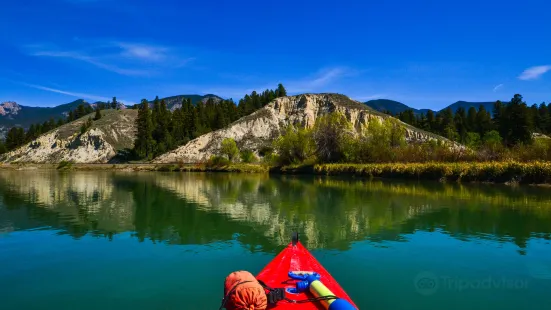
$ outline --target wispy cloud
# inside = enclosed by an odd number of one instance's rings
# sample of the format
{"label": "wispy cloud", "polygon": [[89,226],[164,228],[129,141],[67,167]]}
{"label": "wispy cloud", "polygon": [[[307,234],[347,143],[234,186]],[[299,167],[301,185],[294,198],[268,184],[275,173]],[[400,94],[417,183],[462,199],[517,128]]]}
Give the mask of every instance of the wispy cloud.
{"label": "wispy cloud", "polygon": [[497,92],[498,90],[504,86],[504,84],[499,84],[497,85],[493,88],[493,92]]}
{"label": "wispy cloud", "polygon": [[544,65],[540,66],[536,66],[528,68],[522,72],[520,76],[518,78],[521,80],[533,80],[538,78],[547,72],[551,70],[551,65]]}
{"label": "wispy cloud", "polygon": [[285,82],[291,92],[298,93],[317,91],[331,83],[333,83],[347,76],[353,75],[355,72],[349,68],[341,67],[334,67],[321,70],[316,74],[310,77],[302,79],[297,81],[293,81]]}
{"label": "wispy cloud", "polygon": [[193,57],[180,57],[177,52],[168,47],[140,43],[118,42],[109,41],[93,44],[87,44],[87,47],[82,49],[63,49],[49,45],[42,45],[38,44],[25,46],[27,53],[32,56],[62,58],[70,59],[84,62],[105,70],[128,76],[142,76],[155,75],[162,68],[175,68],[184,66],[194,59]]}
{"label": "wispy cloud", "polygon": [[[45,91],[61,94],[81,99],[85,99],[97,101],[103,101],[105,102],[111,100],[110,98],[96,95],[92,94],[84,93],[69,91],[62,90],[48,87],[39,85],[24,83],[20,83],[23,85],[33,88]],[[126,105],[132,105],[136,103],[121,99],[117,101],[119,101]]]}
{"label": "wispy cloud", "polygon": [[31,55],[36,56],[43,56],[50,57],[65,58],[77,60],[85,62],[93,65],[99,68],[113,72],[123,75],[134,76],[142,76],[147,75],[151,72],[147,70],[129,69],[122,68],[116,65],[105,63],[101,61],[97,58],[86,55],[79,52],[69,51],[51,51],[46,50],[42,51],[38,51],[34,53],[31,53]]}
{"label": "wispy cloud", "polygon": [[355,96],[351,96],[352,99],[363,102],[366,101],[378,99],[383,99],[381,98],[389,97],[385,94],[373,94],[373,95]]}
{"label": "wispy cloud", "polygon": [[129,43],[122,42],[118,42],[117,45],[122,49],[121,56],[129,58],[134,58],[139,59],[156,62],[165,60],[167,58],[167,54],[168,48],[164,47],[159,47],[150,45]]}

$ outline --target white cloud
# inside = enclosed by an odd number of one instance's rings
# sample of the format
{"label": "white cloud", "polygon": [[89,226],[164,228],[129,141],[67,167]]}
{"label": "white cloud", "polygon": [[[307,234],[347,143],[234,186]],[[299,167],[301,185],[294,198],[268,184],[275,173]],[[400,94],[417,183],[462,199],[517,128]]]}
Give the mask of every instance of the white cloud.
{"label": "white cloud", "polygon": [[150,61],[162,61],[168,57],[167,54],[168,48],[142,44],[127,43],[123,42],[117,42],[118,46],[122,49],[121,56],[129,58],[135,58]]}
{"label": "white cloud", "polygon": [[67,58],[81,61],[86,62],[95,66],[102,69],[117,73],[122,75],[135,76],[142,76],[149,75],[150,71],[146,70],[128,69],[122,68],[118,66],[102,62],[96,58],[78,52],[70,51],[50,51],[47,50],[43,51],[38,51],[30,54],[36,56],[56,57],[61,58]]}
{"label": "white cloud", "polygon": [[354,73],[353,71],[347,68],[343,67],[336,67],[332,68],[321,70],[316,74],[308,78],[306,78],[296,81],[290,81],[282,83],[287,87],[289,91],[295,93],[314,92],[319,90],[326,86]]}
{"label": "white cloud", "polygon": [[[97,101],[102,101],[106,102],[112,99],[110,98],[96,95],[92,94],[83,93],[68,91],[61,90],[48,87],[39,85],[23,83],[20,84],[22,84],[29,87],[50,92],[62,94],[74,97],[81,99],[87,99]],[[126,105],[132,105],[136,103],[129,101],[120,99],[116,100],[119,101]]]}
{"label": "white cloud", "polygon": [[497,85],[493,88],[493,92],[496,92],[497,91],[505,85],[503,84],[499,84]]}
{"label": "white cloud", "polygon": [[541,76],[547,72],[551,70],[551,65],[543,65],[541,66],[536,66],[528,68],[522,72],[522,73],[518,78],[521,80],[531,80],[539,78]]}
{"label": "white cloud", "polygon": [[[65,58],[81,61],[105,70],[128,76],[146,76],[153,75],[159,72],[161,68],[176,68],[184,66],[195,59],[191,57],[185,58],[179,56],[177,52],[167,47],[139,43],[119,42],[94,42],[95,44],[86,44],[87,48],[66,50],[55,47],[51,45],[42,45],[38,44],[25,46],[29,55],[33,56]],[[77,42],[83,41],[78,38]]]}

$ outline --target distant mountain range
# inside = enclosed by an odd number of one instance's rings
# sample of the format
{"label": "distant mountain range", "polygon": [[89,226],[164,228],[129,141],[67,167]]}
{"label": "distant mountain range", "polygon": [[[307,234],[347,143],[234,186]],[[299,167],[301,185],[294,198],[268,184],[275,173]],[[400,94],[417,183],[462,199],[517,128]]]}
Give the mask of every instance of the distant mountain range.
{"label": "distant mountain range", "polygon": [[76,109],[81,104],[91,104],[84,100],[80,99],[72,102],[53,107],[32,107],[20,105],[15,102],[10,101],[1,103],[0,106],[0,126],[5,127],[20,126],[26,128],[35,123],[39,122],[43,122],[53,118],[56,120],[61,118],[65,118],[68,111]]}
{"label": "distant mountain range", "polygon": [[[394,115],[407,110],[413,110],[415,114],[419,115],[421,113],[425,114],[431,109],[417,109],[407,106],[407,105],[397,101],[386,99],[379,99],[375,100],[371,100],[364,103],[368,106],[378,111],[383,112],[387,111]],[[495,101],[491,102],[476,102],[458,101],[438,111],[434,110],[432,111],[436,113],[451,108],[454,113],[461,107],[468,111],[469,107],[474,107],[478,110],[481,104],[488,111],[492,112]]]}
{"label": "distant mountain range", "polygon": [[[161,100],[165,100],[168,110],[173,111],[181,107],[183,99],[191,99],[193,105],[197,104],[199,102],[207,103],[205,102],[209,99],[212,98],[217,102],[224,99],[216,95],[210,94],[204,95],[182,95],[172,96],[159,99]],[[153,103],[153,99],[150,103],[151,104]]]}
{"label": "distant mountain range", "polygon": [[[18,126],[26,128],[33,124],[45,122],[52,118],[57,121],[59,118],[65,119],[69,111],[75,109],[82,104],[94,107],[99,103],[106,103],[101,101],[90,103],[82,99],[79,99],[72,102],[52,107],[33,107],[21,105],[13,101],[7,101],[0,104],[0,137],[3,136],[8,129],[14,126]],[[191,94],[189,95],[180,95],[163,98],[167,104],[168,109],[172,111],[180,107],[183,98],[187,98],[191,99],[193,105],[200,101],[206,102],[209,98],[213,98],[217,102],[223,98],[212,94],[202,95],[197,95]],[[123,104],[119,104],[119,108],[127,108]]]}

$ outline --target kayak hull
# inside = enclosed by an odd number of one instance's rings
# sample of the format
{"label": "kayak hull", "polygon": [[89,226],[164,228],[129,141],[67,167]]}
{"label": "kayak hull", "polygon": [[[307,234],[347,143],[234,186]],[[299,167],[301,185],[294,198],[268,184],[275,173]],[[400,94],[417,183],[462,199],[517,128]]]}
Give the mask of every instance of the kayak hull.
{"label": "kayak hull", "polygon": [[[297,281],[289,278],[288,273],[291,271],[312,271],[318,273],[321,277],[321,282],[336,296],[346,300],[355,307],[357,307],[343,289],[331,275],[299,241],[295,244],[291,243],[282,251],[257,275],[257,279],[261,280],[268,286],[274,288],[294,288]],[[268,309],[275,309],[280,310],[284,309],[303,310],[319,310],[326,309],[322,302],[292,303],[285,301],[280,301],[274,306],[269,306]],[[291,299],[296,300],[304,300],[315,297],[309,292],[305,292],[297,294],[287,293],[286,296]]]}

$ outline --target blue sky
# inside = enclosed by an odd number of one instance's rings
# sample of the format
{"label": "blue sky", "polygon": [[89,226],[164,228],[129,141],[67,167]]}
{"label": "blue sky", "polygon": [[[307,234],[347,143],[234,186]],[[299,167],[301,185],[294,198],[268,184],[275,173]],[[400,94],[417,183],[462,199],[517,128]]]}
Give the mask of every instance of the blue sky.
{"label": "blue sky", "polygon": [[479,101],[507,100],[519,92],[529,104],[551,101],[551,25],[549,17],[551,6],[548,0],[534,1],[453,0],[439,1],[285,1],[207,1],[81,0],[32,0],[28,1],[3,1],[0,15],[0,101],[12,100],[24,105],[51,106],[83,98],[92,101],[116,96],[128,103],[138,102],[142,99],[182,94],[214,93],[224,97],[238,99],[250,91],[273,88],[281,81],[291,94],[309,92],[339,92],[361,101],[377,98],[394,99],[417,108],[440,108],[458,100]]}

